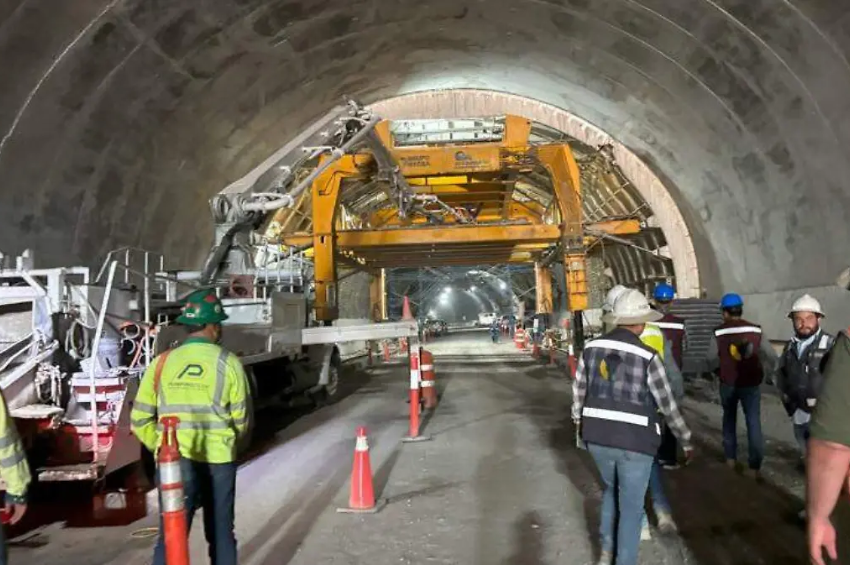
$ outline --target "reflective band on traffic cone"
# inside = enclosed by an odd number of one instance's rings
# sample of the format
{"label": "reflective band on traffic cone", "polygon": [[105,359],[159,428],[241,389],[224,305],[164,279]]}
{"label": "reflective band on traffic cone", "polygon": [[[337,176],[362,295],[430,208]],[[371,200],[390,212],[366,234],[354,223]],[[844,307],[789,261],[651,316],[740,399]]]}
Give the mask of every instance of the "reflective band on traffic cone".
{"label": "reflective band on traffic cone", "polygon": [[517,349],[522,349],[525,337],[525,333],[523,329],[519,328],[515,330],[514,339],[515,345]]}
{"label": "reflective band on traffic cone", "polygon": [[438,401],[437,394],[433,356],[431,352],[423,349],[421,352],[421,390],[425,409],[432,409],[436,408]]}
{"label": "reflective band on traffic cone", "polygon": [[189,565],[188,532],[184,492],[180,464],[180,456],[176,433],[177,425],[180,420],[176,417],[165,417],[160,420],[164,429],[158,459],[159,483],[163,536],[167,565]]}
{"label": "reflective band on traffic cone", "polygon": [[349,503],[349,507],[336,509],[338,512],[349,513],[375,513],[381,508],[376,504],[366,428],[361,426],[357,429],[357,433],[351,477]]}

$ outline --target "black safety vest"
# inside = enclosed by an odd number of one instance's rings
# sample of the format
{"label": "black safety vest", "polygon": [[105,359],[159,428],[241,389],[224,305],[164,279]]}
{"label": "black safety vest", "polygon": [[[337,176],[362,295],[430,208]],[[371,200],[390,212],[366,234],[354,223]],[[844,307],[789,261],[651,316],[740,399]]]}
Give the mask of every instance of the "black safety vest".
{"label": "black safety vest", "polygon": [[586,442],[654,455],[660,444],[660,424],[655,400],[648,387],[647,380],[648,367],[656,352],[642,343],[637,336],[625,329],[619,328],[602,337],[587,343],[582,354],[588,377],[587,391],[582,410],[582,439]]}
{"label": "black safety vest", "polygon": [[797,408],[806,412],[811,412],[812,408],[807,404],[807,399],[817,399],[823,385],[822,363],[834,340],[831,335],[821,331],[817,338],[810,344],[801,357],[797,358],[796,345],[793,341],[786,344],[782,357],[782,377],[783,392],[789,400],[785,408],[792,414]]}

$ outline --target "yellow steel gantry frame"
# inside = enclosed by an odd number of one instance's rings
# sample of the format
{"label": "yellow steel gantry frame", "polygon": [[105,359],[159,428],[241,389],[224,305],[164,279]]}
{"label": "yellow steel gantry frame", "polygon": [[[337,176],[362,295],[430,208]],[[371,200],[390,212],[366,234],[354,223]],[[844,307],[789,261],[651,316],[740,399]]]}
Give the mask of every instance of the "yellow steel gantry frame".
{"label": "yellow steel gantry frame", "polygon": [[[572,312],[586,309],[588,296],[584,248],[588,242],[582,220],[579,170],[569,146],[562,143],[530,145],[531,121],[515,116],[506,116],[503,139],[497,142],[409,147],[395,147],[387,120],[377,125],[376,132],[393,157],[415,193],[433,195],[463,215],[474,209],[474,223],[464,224],[448,213],[442,226],[434,226],[423,216],[400,218],[397,208],[390,205],[365,218],[366,229],[347,229],[338,218],[342,183],[348,179],[368,181],[376,170],[374,158],[368,153],[343,156],[315,179],[312,185],[312,232],[281,234],[281,243],[313,247],[317,319],[327,321],[337,318],[337,261],[343,259],[373,273],[370,297],[373,318],[386,317],[383,268],[535,262],[538,312],[552,312],[551,270],[539,263],[543,251],[557,244],[562,251],[568,292],[568,307]],[[552,201],[547,207],[523,195],[516,176],[543,168],[552,182]],[[594,231],[617,234],[636,233],[641,229],[634,219],[592,225]]]}

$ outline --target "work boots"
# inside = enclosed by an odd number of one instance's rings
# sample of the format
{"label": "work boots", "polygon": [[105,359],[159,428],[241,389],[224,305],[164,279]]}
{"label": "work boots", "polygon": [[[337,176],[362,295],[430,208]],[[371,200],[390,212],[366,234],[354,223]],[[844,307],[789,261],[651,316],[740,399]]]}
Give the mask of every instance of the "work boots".
{"label": "work boots", "polygon": [[666,535],[673,534],[677,532],[677,527],[672,517],[669,513],[665,512],[656,512],[656,516],[658,521],[658,528],[661,533]]}
{"label": "work boots", "polygon": [[611,552],[607,551],[602,551],[599,560],[597,561],[597,565],[613,565],[613,556]]}

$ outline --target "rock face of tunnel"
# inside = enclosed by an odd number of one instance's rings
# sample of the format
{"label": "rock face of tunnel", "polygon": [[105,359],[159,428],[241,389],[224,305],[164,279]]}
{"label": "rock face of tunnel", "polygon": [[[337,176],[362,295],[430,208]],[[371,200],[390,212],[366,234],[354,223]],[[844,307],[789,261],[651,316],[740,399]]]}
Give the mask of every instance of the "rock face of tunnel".
{"label": "rock face of tunnel", "polygon": [[208,245],[207,198],[252,167],[346,94],[370,102],[416,90],[471,87],[498,90],[537,99],[572,112],[604,130],[640,156],[667,182],[694,236],[712,250],[717,268],[704,281],[712,293],[725,289],[754,294],[828,284],[847,260],[849,193],[843,186],[850,170],[850,64],[850,4],[809,0],[432,0],[428,2],[371,0],[252,1],[248,0],[74,0],[8,0],[0,6],[0,248],[8,253],[33,246],[42,264],[90,262],[117,245],[136,244],[166,252],[178,262],[196,262]]}

